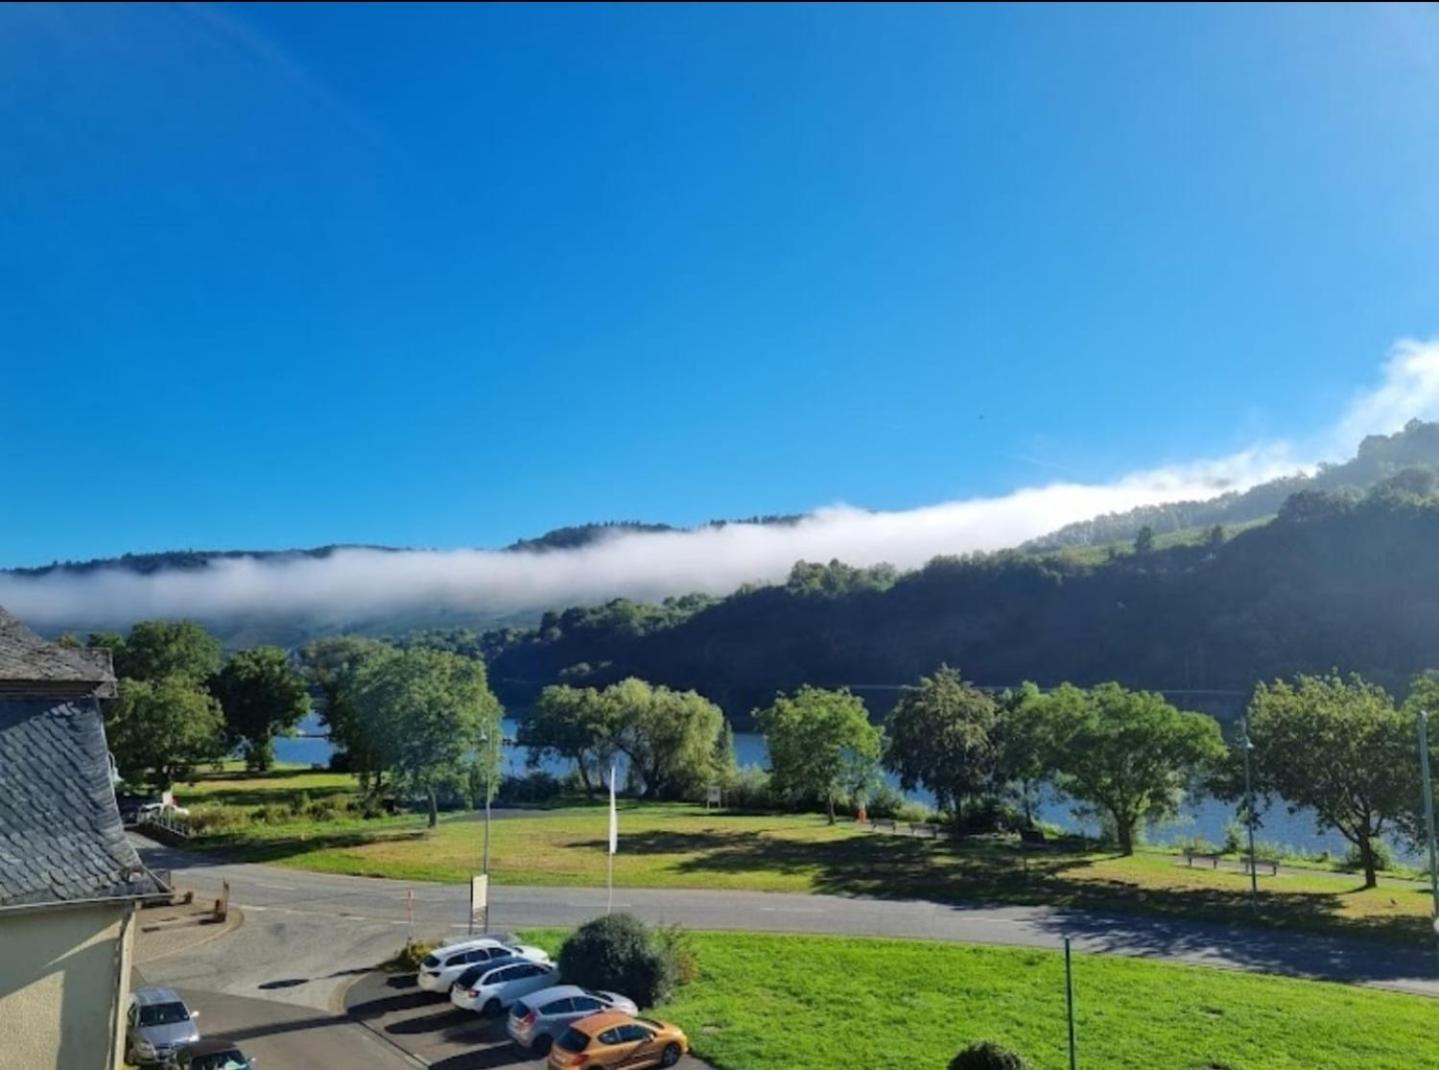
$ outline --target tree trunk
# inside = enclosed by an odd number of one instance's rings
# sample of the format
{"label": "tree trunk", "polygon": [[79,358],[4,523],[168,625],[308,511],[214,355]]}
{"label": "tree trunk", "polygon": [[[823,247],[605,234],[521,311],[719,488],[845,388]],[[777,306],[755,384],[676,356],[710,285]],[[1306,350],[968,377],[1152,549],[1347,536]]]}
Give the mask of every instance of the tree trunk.
{"label": "tree trunk", "polygon": [[577,760],[577,765],[587,800],[593,800],[594,796],[594,787],[591,782],[586,763],[583,754]]}
{"label": "tree trunk", "polygon": [[1360,838],[1358,845],[1360,851],[1364,877],[1364,887],[1368,889],[1377,887],[1377,862],[1371,838],[1366,835]]}
{"label": "tree trunk", "polygon": [[428,789],[429,812],[428,819],[428,827],[432,829],[436,827],[438,819],[437,797],[434,787]]}
{"label": "tree trunk", "polygon": [[835,825],[836,821],[835,806],[834,798],[831,793],[826,799],[827,805],[827,816],[829,825]]}
{"label": "tree trunk", "polygon": [[1126,856],[1134,855],[1134,835],[1135,821],[1116,818],[1116,832],[1121,853]]}

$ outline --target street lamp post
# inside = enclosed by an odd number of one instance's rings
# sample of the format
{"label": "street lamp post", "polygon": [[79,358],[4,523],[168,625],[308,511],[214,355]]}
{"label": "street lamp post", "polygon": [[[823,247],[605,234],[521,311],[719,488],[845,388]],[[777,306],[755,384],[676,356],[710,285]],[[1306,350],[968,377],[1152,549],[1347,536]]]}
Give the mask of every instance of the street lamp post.
{"label": "street lamp post", "polygon": [[1247,811],[1246,817],[1250,880],[1250,897],[1251,911],[1257,914],[1257,869],[1255,857],[1254,825],[1255,817],[1255,806],[1252,785],[1250,752],[1254,749],[1247,730],[1247,719],[1242,719],[1241,724],[1241,746],[1243,753],[1246,803]]}
{"label": "street lamp post", "polygon": [[487,732],[482,735],[482,742],[486,745],[487,751],[485,763],[485,824],[483,854],[483,873],[488,878],[490,866],[490,849],[492,778],[493,749],[490,745],[490,734]]}
{"label": "street lamp post", "polygon": [[1423,785],[1426,827],[1429,855],[1429,867],[1435,931],[1439,935],[1439,864],[1436,864],[1436,846],[1434,808],[1428,746],[1428,711],[1420,711],[1418,716],[1419,750]]}

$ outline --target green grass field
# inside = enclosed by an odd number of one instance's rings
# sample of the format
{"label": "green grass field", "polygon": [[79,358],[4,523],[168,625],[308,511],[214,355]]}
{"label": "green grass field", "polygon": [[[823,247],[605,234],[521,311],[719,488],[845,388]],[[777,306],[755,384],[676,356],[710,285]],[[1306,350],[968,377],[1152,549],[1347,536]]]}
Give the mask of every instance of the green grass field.
{"label": "green grass field", "polygon": [[[819,814],[715,814],[687,804],[623,804],[615,880],[620,886],[719,888],[1116,908],[1249,923],[1248,877],[1236,872],[1187,867],[1171,853],[1142,852],[1130,858],[1106,853],[1052,853],[1024,858],[1010,843],[990,841],[949,842],[872,833],[849,822],[830,827]],[[437,830],[425,830],[423,816],[410,814],[367,820],[352,815],[320,822],[282,813],[279,823],[244,825],[194,839],[199,849],[221,849],[236,857],[335,873],[450,882],[467,880],[480,855],[483,825],[477,813],[445,814]],[[1427,931],[1429,895],[1419,882],[1382,880],[1380,888],[1364,891],[1356,875],[1315,870],[1261,876],[1260,920],[1266,924],[1403,940],[1422,939]],[[496,820],[492,827],[492,872],[497,883],[540,885],[598,885],[604,883],[607,812],[598,806],[575,806]],[[278,810],[302,792],[312,802],[341,802],[355,792],[352,779],[340,774],[285,769],[261,779],[230,772],[176,788],[180,800],[197,812],[221,806],[243,817],[249,808],[266,805]]]}
{"label": "green grass field", "polygon": [[[959,1048],[988,1038],[1014,1047],[1038,1070],[1065,1070],[1067,1063],[1063,962],[1061,953],[894,940],[744,934],[692,933],[702,976],[656,1013],[683,1026],[698,1054],[726,1070],[942,1069]],[[1101,1070],[1406,1070],[1439,1065],[1439,1002],[1389,992],[1104,956],[1076,955],[1074,969],[1079,1066]],[[564,934],[546,930],[525,935],[554,949]]]}

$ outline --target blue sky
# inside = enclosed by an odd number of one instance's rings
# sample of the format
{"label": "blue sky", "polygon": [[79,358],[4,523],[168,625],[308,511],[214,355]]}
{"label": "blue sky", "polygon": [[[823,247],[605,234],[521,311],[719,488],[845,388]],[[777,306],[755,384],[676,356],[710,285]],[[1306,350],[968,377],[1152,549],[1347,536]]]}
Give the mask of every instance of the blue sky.
{"label": "blue sky", "polygon": [[900,510],[1060,479],[1105,481],[1132,470],[1311,436],[1372,384],[1394,340],[1439,334],[1439,15],[1431,8],[1137,9],[224,7],[3,7],[0,23],[0,566],[178,547],[283,547],[346,541],[445,547],[497,545],[562,524],[617,517],[687,522],[846,504]]}

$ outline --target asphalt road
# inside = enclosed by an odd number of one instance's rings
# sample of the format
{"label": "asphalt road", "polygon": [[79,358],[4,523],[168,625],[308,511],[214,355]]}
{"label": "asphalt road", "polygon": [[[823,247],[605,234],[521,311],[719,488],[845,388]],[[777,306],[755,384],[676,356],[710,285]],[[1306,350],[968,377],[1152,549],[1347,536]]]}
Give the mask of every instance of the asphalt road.
{"label": "asphalt road", "polygon": [[[1167,961],[1365,984],[1439,997],[1439,972],[1433,947],[1400,945],[1176,919],[1060,910],[1041,907],[936,904],[931,902],[726,891],[617,888],[614,906],[655,922],[678,923],[690,928],[885,936],[1052,948],[1070,936],[1076,951],[1130,955]],[[244,905],[247,921],[238,936],[226,938],[223,965],[212,954],[173,962],[173,983],[240,996],[281,993],[288,1002],[337,1011],[350,971],[387,959],[410,933],[424,939],[455,937],[467,931],[467,887],[320,874],[281,867],[227,863],[137,840],[148,865],[175,870],[188,885],[212,893],[228,880],[233,901]],[[492,889],[491,924],[496,929],[575,925],[605,910],[604,889],[498,886]]]}

